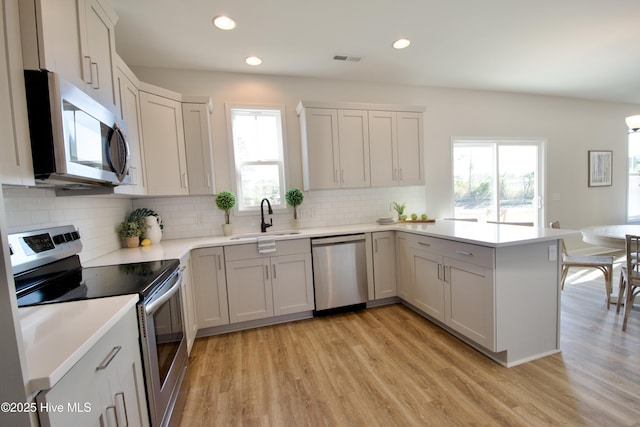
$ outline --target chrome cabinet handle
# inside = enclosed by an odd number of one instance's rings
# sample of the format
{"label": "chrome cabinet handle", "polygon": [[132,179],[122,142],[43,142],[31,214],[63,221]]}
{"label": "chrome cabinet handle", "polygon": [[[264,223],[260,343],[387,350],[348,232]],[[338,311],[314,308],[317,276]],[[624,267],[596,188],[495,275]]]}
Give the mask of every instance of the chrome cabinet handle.
{"label": "chrome cabinet handle", "polygon": [[430,247],[430,244],[425,242],[419,241],[418,244],[422,246],[429,247]]}
{"label": "chrome cabinet handle", "polygon": [[276,266],[274,263],[272,266],[272,277],[275,281],[276,277],[277,279],[276,274]]}
{"label": "chrome cabinet handle", "polygon": [[266,279],[269,280],[269,270],[268,266],[265,265],[265,267]]}
{"label": "chrome cabinet handle", "polygon": [[113,425],[117,426],[117,419],[116,410],[115,406],[111,405],[111,406],[106,407],[107,421],[107,425],[109,426],[113,426]]}
{"label": "chrome cabinet handle", "polygon": [[85,83],[90,84],[92,84],[91,65],[92,64],[90,56],[84,56],[83,59],[83,66],[82,64],[83,69],[84,79]]}
{"label": "chrome cabinet handle", "polygon": [[221,262],[221,257],[218,253],[217,257],[218,263],[218,269],[220,270],[222,269]]}
{"label": "chrome cabinet handle", "polygon": [[99,80],[98,68],[98,64],[95,62],[91,62],[91,81],[92,79],[91,85],[93,89],[100,89]]}
{"label": "chrome cabinet handle", "polygon": [[[116,402],[115,400],[116,408],[116,425],[119,427],[128,427],[129,423],[128,421],[128,417],[124,392],[120,392],[115,394]],[[121,406],[124,417],[124,424],[120,425],[120,417],[118,417],[118,410]]]}
{"label": "chrome cabinet handle", "polygon": [[121,349],[123,347],[119,346],[115,346],[110,352],[100,365],[96,367],[96,371],[102,370],[106,369]]}
{"label": "chrome cabinet handle", "polygon": [[456,253],[462,255],[468,256],[472,256],[474,254],[471,252],[459,250],[456,250]]}

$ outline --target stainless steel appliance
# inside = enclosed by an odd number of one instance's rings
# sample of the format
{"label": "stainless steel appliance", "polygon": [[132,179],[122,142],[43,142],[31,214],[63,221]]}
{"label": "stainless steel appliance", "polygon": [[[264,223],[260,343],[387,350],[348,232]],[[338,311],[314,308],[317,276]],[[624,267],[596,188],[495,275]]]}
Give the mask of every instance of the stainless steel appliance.
{"label": "stainless steel appliance", "polygon": [[64,226],[9,235],[10,252],[18,303],[20,307],[129,294],[137,294],[141,297],[137,307],[140,332],[141,348],[151,426],[165,426],[179,417],[181,410],[178,397],[187,367],[187,349],[182,317],[180,288],[182,279],[178,259],[83,268],[78,255],[82,247],[80,235],[74,226]]}
{"label": "stainless steel appliance", "polygon": [[25,82],[29,124],[35,176],[39,183],[43,183],[66,186],[73,185],[80,187],[93,186],[103,187],[106,192],[119,184],[131,184],[131,179],[128,174],[130,155],[129,148],[124,134],[114,114],[82,91],[54,73],[35,70],[25,70]]}
{"label": "stainless steel appliance", "polygon": [[311,239],[312,248],[313,270],[315,297],[315,314],[319,315],[338,311],[358,309],[365,307],[367,299],[367,278],[365,236],[364,234],[349,235]]}

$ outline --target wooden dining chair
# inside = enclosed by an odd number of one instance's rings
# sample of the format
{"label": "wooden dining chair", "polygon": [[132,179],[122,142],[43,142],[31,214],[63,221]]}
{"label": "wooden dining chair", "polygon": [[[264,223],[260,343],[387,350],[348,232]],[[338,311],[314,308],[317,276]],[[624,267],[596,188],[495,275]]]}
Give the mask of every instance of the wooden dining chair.
{"label": "wooden dining chair", "polygon": [[640,236],[627,234],[625,237],[626,265],[621,267],[621,272],[618,296],[617,313],[619,313],[624,297],[624,317],[622,326],[622,330],[626,331],[628,318],[631,311],[637,295],[640,294],[640,263],[638,263],[638,254],[640,254]]}
{"label": "wooden dining chair", "polygon": [[[573,267],[582,268],[594,268],[599,270],[603,273],[605,281],[606,299],[606,305],[608,310],[610,307],[610,299],[612,291],[613,260],[614,256],[608,256],[570,255],[568,254],[564,240],[562,238],[562,251],[563,255],[562,262],[561,287],[563,289],[569,269]],[[560,225],[558,221],[555,221],[550,223],[551,228],[559,229]]]}

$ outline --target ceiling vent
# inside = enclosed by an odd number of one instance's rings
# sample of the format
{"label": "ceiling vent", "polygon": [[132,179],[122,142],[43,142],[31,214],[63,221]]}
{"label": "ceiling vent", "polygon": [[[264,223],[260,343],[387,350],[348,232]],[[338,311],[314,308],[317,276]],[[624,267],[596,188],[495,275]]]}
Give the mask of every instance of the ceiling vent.
{"label": "ceiling vent", "polygon": [[362,57],[361,56],[349,55],[337,54],[332,58],[337,61],[357,62],[361,61]]}

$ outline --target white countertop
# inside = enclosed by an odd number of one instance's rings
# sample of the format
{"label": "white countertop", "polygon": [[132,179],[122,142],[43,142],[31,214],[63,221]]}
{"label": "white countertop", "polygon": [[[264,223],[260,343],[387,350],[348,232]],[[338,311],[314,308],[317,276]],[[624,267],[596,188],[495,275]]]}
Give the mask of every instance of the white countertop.
{"label": "white countertop", "polygon": [[[272,236],[276,240],[299,239],[368,232],[396,230],[497,248],[543,241],[555,240],[580,233],[578,231],[513,225],[502,225],[461,221],[438,220],[434,223],[407,223],[386,225],[368,224],[359,224],[295,230],[297,234],[280,235]],[[216,236],[186,239],[166,240],[148,247],[124,248],[82,263],[85,267],[159,260],[166,259],[181,259],[193,249],[207,247],[243,244],[256,242],[256,238],[233,238],[244,235],[240,234],[229,237]],[[270,230],[273,234],[279,230]],[[253,235],[261,233],[249,233]]]}
{"label": "white countertop", "polygon": [[89,349],[138,302],[138,294],[112,297],[21,308],[18,309],[20,318],[28,372],[27,391],[29,393],[52,388],[84,355]]}

